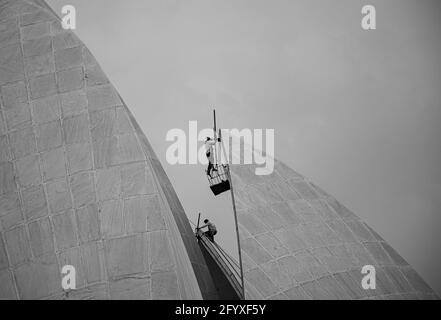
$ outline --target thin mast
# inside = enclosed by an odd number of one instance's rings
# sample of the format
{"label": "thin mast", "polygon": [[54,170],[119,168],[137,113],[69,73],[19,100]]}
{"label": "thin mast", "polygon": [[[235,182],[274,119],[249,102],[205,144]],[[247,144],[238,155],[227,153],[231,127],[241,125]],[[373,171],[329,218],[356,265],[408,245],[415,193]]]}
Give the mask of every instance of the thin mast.
{"label": "thin mast", "polygon": [[214,127],[213,126],[214,140],[215,144],[214,153],[215,153],[214,156],[216,163],[217,166],[219,164],[218,151],[218,145],[217,136],[216,117],[216,113],[215,109],[213,109]]}
{"label": "thin mast", "polygon": [[228,158],[226,157],[225,150],[223,147],[223,142],[221,138],[221,131],[219,128],[219,136],[221,143],[221,147],[224,153],[224,157],[225,157],[227,163],[226,167],[227,177],[229,181],[230,185],[230,188],[232,203],[233,210],[235,223],[236,233],[238,252],[239,259],[240,273],[242,289],[242,299],[245,299],[245,290],[244,281],[243,268],[241,250],[239,231],[238,224],[237,214],[235,200],[233,188],[233,185],[228,162]]}
{"label": "thin mast", "polygon": [[199,230],[200,218],[201,214],[200,212],[198,215],[197,230],[198,232]]}

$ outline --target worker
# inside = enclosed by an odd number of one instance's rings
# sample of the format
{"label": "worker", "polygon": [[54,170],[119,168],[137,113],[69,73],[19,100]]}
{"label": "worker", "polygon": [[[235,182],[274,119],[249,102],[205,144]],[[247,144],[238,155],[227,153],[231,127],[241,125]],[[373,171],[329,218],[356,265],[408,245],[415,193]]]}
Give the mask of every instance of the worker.
{"label": "worker", "polygon": [[216,142],[214,141],[209,137],[207,137],[205,142],[206,156],[208,160],[207,174],[211,179],[212,177],[211,172],[214,171],[219,171],[214,167],[213,162],[214,164],[214,159],[213,146],[214,146]]}
{"label": "worker", "polygon": [[203,233],[211,242],[214,242],[214,235],[218,234],[217,233],[217,230],[215,225],[207,219],[205,219],[204,222],[205,224],[198,229],[201,229],[206,227],[209,229]]}

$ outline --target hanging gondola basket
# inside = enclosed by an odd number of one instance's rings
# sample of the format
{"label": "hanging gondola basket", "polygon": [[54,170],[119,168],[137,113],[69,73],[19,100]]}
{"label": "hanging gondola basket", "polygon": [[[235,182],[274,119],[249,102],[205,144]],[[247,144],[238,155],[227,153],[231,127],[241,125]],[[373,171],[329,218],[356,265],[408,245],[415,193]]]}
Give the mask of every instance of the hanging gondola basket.
{"label": "hanging gondola basket", "polygon": [[212,176],[210,177],[207,172],[207,176],[210,186],[210,188],[215,196],[216,196],[226,191],[230,190],[231,187],[230,184],[228,176],[228,165],[215,165],[214,168],[218,170],[216,171],[212,171]]}

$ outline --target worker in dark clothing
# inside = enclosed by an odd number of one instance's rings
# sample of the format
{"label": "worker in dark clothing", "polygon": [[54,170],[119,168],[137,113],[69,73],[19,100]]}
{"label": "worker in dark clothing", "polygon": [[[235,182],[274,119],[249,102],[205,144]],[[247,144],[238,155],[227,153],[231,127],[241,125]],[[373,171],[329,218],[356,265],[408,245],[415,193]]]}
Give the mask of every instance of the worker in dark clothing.
{"label": "worker in dark clothing", "polygon": [[203,233],[211,242],[214,242],[214,235],[218,234],[217,233],[217,230],[215,225],[207,219],[205,219],[204,222],[205,224],[199,228],[201,229],[206,227],[209,229]]}

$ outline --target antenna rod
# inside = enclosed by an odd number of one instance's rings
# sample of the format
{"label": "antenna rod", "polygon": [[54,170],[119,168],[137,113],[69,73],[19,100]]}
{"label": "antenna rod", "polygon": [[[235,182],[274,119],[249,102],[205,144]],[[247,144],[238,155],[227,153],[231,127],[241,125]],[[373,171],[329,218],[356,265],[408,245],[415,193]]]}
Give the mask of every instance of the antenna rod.
{"label": "antenna rod", "polygon": [[216,167],[219,163],[218,152],[218,148],[216,128],[217,128],[216,123],[216,113],[215,109],[213,109],[214,125],[213,131],[214,133],[214,138],[215,146],[214,150],[215,154],[214,153],[214,158],[216,162]]}
{"label": "antenna rod", "polygon": [[214,108],[213,110],[214,124],[214,135],[216,135],[216,112]]}
{"label": "antenna rod", "polygon": [[[245,289],[244,282],[243,267],[241,251],[240,239],[239,232],[237,215],[235,199],[234,195],[233,186],[232,180],[230,172],[229,160],[226,155],[224,146],[223,145],[223,140],[221,139],[221,147],[223,150],[226,163],[226,167],[225,165],[228,181],[229,179],[232,203],[233,209],[236,232],[238,251],[239,263],[240,269],[240,273],[242,289],[242,298],[245,299]],[[221,129],[219,129],[219,138],[221,138],[221,133]]]}
{"label": "antenna rod", "polygon": [[197,230],[198,232],[199,228],[200,220],[201,213],[199,213],[198,216]]}
{"label": "antenna rod", "polygon": [[233,209],[235,222],[238,251],[239,258],[240,272],[242,288],[242,298],[245,299],[245,292],[244,281],[243,268],[241,250],[238,223],[235,200],[232,181],[229,166],[227,166],[228,180],[229,178],[231,195]]}

